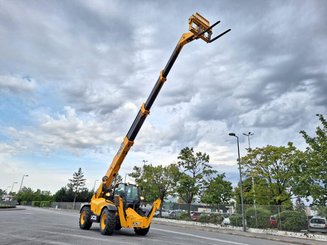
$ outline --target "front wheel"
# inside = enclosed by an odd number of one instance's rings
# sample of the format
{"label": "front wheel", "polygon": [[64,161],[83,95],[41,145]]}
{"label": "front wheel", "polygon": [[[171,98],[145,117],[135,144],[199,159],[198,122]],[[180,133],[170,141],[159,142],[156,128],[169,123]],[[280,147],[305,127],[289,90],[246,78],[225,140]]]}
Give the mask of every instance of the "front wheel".
{"label": "front wheel", "polygon": [[114,231],[116,224],[116,213],[114,212],[110,212],[106,207],[102,212],[100,220],[100,230],[101,234],[106,235],[112,235]]}
{"label": "front wheel", "polygon": [[91,216],[91,211],[89,206],[84,206],[81,211],[80,215],[79,224],[80,228],[85,230],[89,230],[92,225]]}
{"label": "front wheel", "polygon": [[144,236],[147,235],[148,231],[149,231],[150,227],[146,228],[134,228],[134,231],[136,235]]}

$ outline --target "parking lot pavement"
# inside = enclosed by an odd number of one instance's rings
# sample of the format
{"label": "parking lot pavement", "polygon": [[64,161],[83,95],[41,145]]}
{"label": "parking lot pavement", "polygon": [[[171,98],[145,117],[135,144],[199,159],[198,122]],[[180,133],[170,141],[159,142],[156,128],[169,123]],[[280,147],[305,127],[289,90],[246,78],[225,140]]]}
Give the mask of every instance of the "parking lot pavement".
{"label": "parking lot pavement", "polygon": [[203,245],[213,244],[226,245],[259,245],[263,244],[268,245],[307,244],[325,245],[326,242],[295,238],[262,234],[256,234],[248,232],[226,230],[221,228],[219,229],[206,225],[201,226],[195,223],[179,222],[167,219],[155,219],[151,226],[149,234],[144,237],[135,235],[133,229],[123,229],[112,236],[104,236],[99,233],[99,224],[93,224],[90,230],[81,230],[78,225],[78,221],[79,215],[78,211],[37,208],[26,207],[26,208],[0,212],[0,245],[19,244],[54,244],[58,245],[77,244],[108,244],[108,242],[118,244],[140,244],[145,245],[156,244],[171,244],[188,245],[192,244]]}

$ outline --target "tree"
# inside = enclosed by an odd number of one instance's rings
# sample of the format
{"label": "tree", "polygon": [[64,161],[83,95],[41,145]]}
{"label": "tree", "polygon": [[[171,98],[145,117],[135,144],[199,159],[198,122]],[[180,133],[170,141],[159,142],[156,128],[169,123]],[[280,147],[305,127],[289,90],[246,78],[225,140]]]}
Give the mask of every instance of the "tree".
{"label": "tree", "polygon": [[[145,200],[149,201],[153,201],[158,198],[160,198],[162,203],[167,196],[174,193],[174,188],[176,184],[178,176],[178,169],[175,164],[171,164],[167,166],[157,165],[159,166],[145,165],[141,168],[136,166],[132,169],[135,170],[129,175],[134,178],[136,182],[141,188],[144,196],[145,196]],[[160,210],[160,217],[162,212],[162,204]]]}
{"label": "tree", "polygon": [[73,173],[73,178],[71,179],[69,179],[68,187],[73,193],[74,194],[73,207],[74,209],[74,203],[75,205],[76,198],[80,192],[85,191],[85,183],[86,179],[84,178],[84,174],[81,169],[80,167],[78,170],[78,171]]}
{"label": "tree", "polygon": [[[278,147],[269,145],[265,147],[261,148],[257,148],[248,153],[245,157],[242,158],[242,163],[247,169],[249,174],[251,171],[253,175],[264,180],[267,184],[266,192],[271,199],[273,203],[271,204],[281,205],[285,202],[291,201],[290,200],[292,189],[292,181],[294,180],[294,176],[296,176],[296,170],[298,165],[301,160],[298,156],[302,153],[294,147],[292,143],[288,143],[287,147]],[[260,190],[260,187],[255,191]]]}
{"label": "tree", "polygon": [[51,195],[50,191],[43,191],[39,189],[38,188],[35,192],[30,188],[24,187],[15,195],[15,199],[19,202],[23,201],[27,202],[38,201],[51,201],[53,200],[53,196]]}
{"label": "tree", "polygon": [[202,196],[201,197],[201,201],[205,203],[212,204],[217,206],[217,209],[219,209],[219,205],[224,204],[228,204],[233,195],[233,192],[232,183],[224,179],[226,174],[222,173],[224,174],[217,174],[217,176],[209,181],[209,183],[207,187],[204,191]]}
{"label": "tree", "polygon": [[327,122],[323,115],[318,114],[319,119],[322,125],[317,127],[315,133],[316,134],[314,137],[310,137],[307,132],[303,131],[300,132],[304,138],[307,144],[307,147],[305,153],[305,160],[299,169],[299,177],[297,180],[298,187],[296,190],[297,194],[303,197],[307,197],[311,196],[313,198],[314,204],[326,206],[327,204]]}
{"label": "tree", "polygon": [[66,187],[62,187],[61,189],[57,191],[54,195],[54,200],[57,202],[72,202],[74,199],[74,195],[73,191],[69,189]]}
{"label": "tree", "polygon": [[208,181],[211,175],[216,172],[209,164],[209,155],[200,152],[194,153],[193,148],[185,147],[187,148],[182,149],[178,157],[178,167],[180,172],[179,179],[176,190],[179,195],[184,202],[188,205],[188,215],[190,215],[191,204],[195,196],[196,196],[208,185]]}
{"label": "tree", "polygon": [[5,194],[5,190],[0,189],[0,200],[1,200],[3,195]]}

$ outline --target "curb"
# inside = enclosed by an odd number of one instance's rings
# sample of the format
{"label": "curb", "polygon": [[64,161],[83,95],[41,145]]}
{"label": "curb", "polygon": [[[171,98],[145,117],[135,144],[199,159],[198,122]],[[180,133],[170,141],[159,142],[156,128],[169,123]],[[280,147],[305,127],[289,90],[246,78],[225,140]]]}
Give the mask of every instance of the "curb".
{"label": "curb", "polygon": [[[154,218],[152,223],[163,224],[167,224],[179,226],[189,227],[193,227],[200,230],[210,231],[214,232],[218,231],[225,234],[239,235],[241,236],[259,238],[263,239],[274,240],[289,243],[287,242],[291,242],[294,244],[298,244],[305,245],[310,244],[314,241],[324,242],[327,241],[327,235],[312,234],[296,232],[279,231],[267,229],[268,230],[248,228],[246,233],[242,231],[242,227],[224,226],[206,223],[203,223],[191,221],[185,221],[168,219],[160,218]],[[292,241],[289,239],[293,239]]]}
{"label": "curb", "polygon": [[6,208],[0,208],[0,211],[12,211],[21,210],[25,210],[25,208],[10,207]]}

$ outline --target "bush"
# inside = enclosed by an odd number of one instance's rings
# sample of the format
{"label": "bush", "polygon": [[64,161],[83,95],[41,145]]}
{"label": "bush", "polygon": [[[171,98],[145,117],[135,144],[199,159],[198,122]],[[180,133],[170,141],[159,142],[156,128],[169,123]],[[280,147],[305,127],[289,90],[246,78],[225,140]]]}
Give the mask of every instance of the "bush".
{"label": "bush", "polygon": [[326,217],[327,219],[327,207],[325,207],[321,206],[323,207],[319,207],[317,208],[318,214],[318,215],[322,217]]}
{"label": "bush", "polygon": [[40,207],[51,207],[51,202],[49,201],[41,201],[40,203]]}
{"label": "bush", "polygon": [[242,215],[240,214],[234,214],[230,216],[230,224],[233,226],[241,226],[239,227],[243,226],[242,223]]}
{"label": "bush", "polygon": [[182,212],[179,219],[182,220],[190,221],[191,219],[189,215],[188,216],[188,212]]}
{"label": "bush", "polygon": [[300,231],[307,228],[307,219],[306,215],[304,211],[291,211],[287,210],[280,213],[281,214],[277,217],[278,219],[278,223],[281,230],[290,231]]}
{"label": "bush", "polygon": [[208,214],[200,214],[198,221],[199,222],[205,223],[209,223],[210,222],[210,218]]}
{"label": "bush", "polygon": [[32,207],[40,207],[40,201],[32,201]]}
{"label": "bush", "polygon": [[223,219],[222,215],[221,215],[217,213],[213,213],[209,215],[209,222],[215,224],[221,224],[223,220]]}
{"label": "bush", "polygon": [[250,208],[248,208],[245,213],[246,218],[248,227],[254,228],[258,228],[265,229],[269,227],[269,221],[270,215],[271,215],[269,210],[262,208],[256,208],[256,210],[252,207]]}
{"label": "bush", "polygon": [[27,201],[21,201],[20,204],[25,206],[29,203]]}

